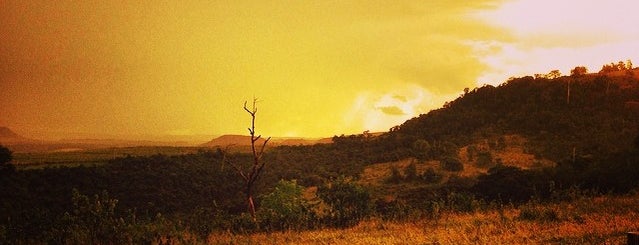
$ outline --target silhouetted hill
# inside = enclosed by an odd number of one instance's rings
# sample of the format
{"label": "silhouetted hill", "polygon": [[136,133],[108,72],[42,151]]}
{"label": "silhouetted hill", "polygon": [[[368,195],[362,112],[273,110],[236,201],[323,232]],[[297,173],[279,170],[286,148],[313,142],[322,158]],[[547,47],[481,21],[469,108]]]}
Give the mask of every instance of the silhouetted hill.
{"label": "silhouetted hill", "polygon": [[14,132],[10,129],[6,127],[0,127],[0,144],[13,144],[20,143],[33,142],[34,140],[26,138]]}
{"label": "silhouetted hill", "polygon": [[[234,145],[237,146],[246,146],[250,145],[251,141],[250,136],[238,135],[223,135],[221,136],[216,138],[208,142],[201,145],[201,146],[210,147],[219,146],[221,147]],[[261,139],[256,143],[262,144],[264,144],[263,143],[265,139]]]}
{"label": "silhouetted hill", "polygon": [[632,73],[625,76],[598,74],[590,74],[581,76],[565,76],[553,79],[526,77],[512,79],[496,87],[488,85],[469,91],[455,100],[446,104],[441,108],[411,119],[399,126],[393,128],[386,138],[399,144],[409,146],[419,140],[424,140],[432,145],[446,143],[457,147],[461,147],[479,139],[493,139],[500,136],[514,134],[523,136],[531,141],[527,148],[538,156],[555,160],[565,159],[575,155],[579,156],[596,157],[600,154],[624,151],[634,147],[633,142],[638,133],[639,117],[639,81]]}
{"label": "silhouetted hill", "polygon": [[[205,147],[215,147],[238,146],[250,146],[251,142],[250,136],[240,135],[223,135],[201,145]],[[331,138],[312,139],[306,138],[284,137],[283,138],[277,137],[273,137],[269,142],[270,146],[284,145],[288,146],[297,145],[312,145],[320,143],[324,143],[324,144],[333,142]],[[266,140],[264,138],[260,138],[256,144],[260,145]]]}

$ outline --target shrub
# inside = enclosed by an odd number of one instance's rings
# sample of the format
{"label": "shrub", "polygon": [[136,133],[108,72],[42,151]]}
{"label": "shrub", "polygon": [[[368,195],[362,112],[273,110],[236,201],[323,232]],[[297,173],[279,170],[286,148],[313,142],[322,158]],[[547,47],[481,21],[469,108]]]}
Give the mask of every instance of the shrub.
{"label": "shrub", "polygon": [[116,217],[115,213],[115,209],[118,199],[111,199],[105,191],[100,195],[95,195],[93,199],[79,193],[75,188],[72,193],[73,211],[64,215],[63,221],[65,225],[64,230],[67,241],[75,244],[86,243],[94,244],[101,243],[123,243],[127,241],[124,236],[126,225],[122,218]]}
{"label": "shrub", "polygon": [[418,175],[416,165],[413,161],[413,163],[410,163],[406,168],[404,172],[405,172],[405,179],[409,181],[414,181],[418,179]]}
{"label": "shrub", "polygon": [[288,181],[284,180],[280,180],[277,184],[272,192],[262,197],[261,206],[259,213],[262,224],[271,229],[281,230],[284,229],[302,229],[307,227],[316,218],[312,210],[312,206],[303,196],[304,187],[297,184],[295,180]]}
{"label": "shrub", "polygon": [[57,225],[46,232],[45,240],[49,243],[58,244],[169,244],[173,243],[186,244],[195,242],[196,238],[189,235],[179,221],[177,223],[166,219],[161,214],[157,214],[154,220],[147,220],[140,222],[136,217],[135,212],[129,211],[127,216],[117,216],[116,211],[117,199],[111,199],[106,191],[91,198],[73,189],[72,194],[73,208],[71,212],[67,212],[57,221]]}
{"label": "shrub", "polygon": [[479,168],[480,167],[488,168],[493,166],[493,158],[491,153],[486,151],[482,151],[477,154],[477,160],[476,164]]}
{"label": "shrub", "polygon": [[375,201],[375,206],[376,214],[380,216],[385,220],[394,220],[392,221],[406,220],[411,217],[412,212],[414,208],[409,205],[408,206],[404,200],[400,200],[394,199],[396,200],[388,201],[380,199]]}
{"label": "shrub", "polygon": [[437,173],[433,168],[428,168],[421,176],[422,180],[427,183],[431,184],[440,182],[443,177],[442,175]]}
{"label": "shrub", "polygon": [[473,188],[475,192],[488,200],[511,201],[517,203],[521,203],[530,200],[530,198],[538,194],[537,189],[546,189],[545,187],[536,187],[536,182],[544,182],[541,180],[537,180],[533,172],[521,169],[517,167],[509,166],[497,166],[488,170],[488,173],[479,176],[477,182]]}
{"label": "shrub", "polygon": [[447,171],[451,171],[455,172],[462,171],[464,167],[463,166],[463,165],[459,159],[451,157],[447,157],[441,161],[441,168]]}
{"label": "shrub", "polygon": [[392,166],[390,169],[390,175],[387,179],[386,181],[389,183],[396,184],[400,183],[404,178],[404,177],[396,166]]}
{"label": "shrub", "polygon": [[0,146],[0,174],[5,173],[11,173],[15,171],[15,166],[11,163],[12,159],[13,159],[11,150],[1,145]]}
{"label": "shrub", "polygon": [[520,207],[520,213],[518,218],[523,220],[534,221],[553,222],[559,220],[559,216],[558,212],[554,209],[550,207],[544,206],[537,202],[533,201],[527,204]]}
{"label": "shrub", "polygon": [[481,207],[481,202],[476,199],[473,195],[468,193],[464,193],[450,192],[446,197],[447,209],[451,211],[460,212],[473,212],[477,210]]}
{"label": "shrub", "polygon": [[318,188],[318,195],[323,202],[329,207],[326,219],[333,225],[341,227],[351,226],[356,224],[365,218],[369,217],[372,212],[371,198],[368,190],[361,186],[343,177],[340,177],[329,183],[323,185]]}

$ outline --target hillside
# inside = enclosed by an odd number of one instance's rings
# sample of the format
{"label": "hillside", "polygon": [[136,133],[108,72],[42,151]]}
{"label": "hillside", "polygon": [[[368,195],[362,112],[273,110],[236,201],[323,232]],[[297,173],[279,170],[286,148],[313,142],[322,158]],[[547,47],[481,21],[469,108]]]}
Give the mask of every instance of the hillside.
{"label": "hillside", "polygon": [[34,140],[29,139],[22,136],[16,133],[10,129],[6,127],[0,127],[0,144],[11,144],[24,143],[33,142]]}
{"label": "hillside", "polygon": [[488,85],[474,89],[438,109],[411,119],[392,130],[386,138],[410,144],[419,139],[430,142],[450,142],[459,148],[469,145],[472,141],[495,139],[505,135],[519,135],[528,141],[526,150],[538,157],[559,161],[574,155],[596,157],[600,154],[625,151],[634,147],[633,142],[637,135],[639,122],[639,80],[634,76],[621,76],[590,75],[586,76],[566,76],[553,79],[526,77],[512,79],[505,83],[496,87]]}
{"label": "hillside", "polygon": [[[222,136],[215,138],[208,142],[200,145],[204,147],[216,147],[239,146],[250,146],[251,143],[250,136],[244,135],[222,135]],[[324,144],[330,143],[333,141],[329,138],[325,138],[315,139],[307,138],[285,137],[273,137],[269,142],[269,146],[276,146],[280,145],[289,146],[305,145]],[[264,143],[265,139],[261,138],[256,142],[259,146]]]}

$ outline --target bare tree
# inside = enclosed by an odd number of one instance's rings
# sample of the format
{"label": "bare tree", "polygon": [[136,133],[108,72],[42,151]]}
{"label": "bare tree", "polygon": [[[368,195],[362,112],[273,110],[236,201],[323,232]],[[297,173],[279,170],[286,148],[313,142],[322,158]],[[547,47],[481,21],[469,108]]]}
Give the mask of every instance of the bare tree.
{"label": "bare tree", "polygon": [[265,165],[265,162],[261,161],[265,148],[271,137],[269,137],[261,143],[257,142],[261,139],[261,135],[256,136],[255,127],[255,122],[257,110],[257,101],[254,97],[251,110],[247,106],[247,102],[244,103],[244,110],[250,114],[251,118],[251,125],[248,129],[251,137],[251,147],[253,159],[252,165],[246,170],[240,167],[226,158],[226,156],[223,161],[227,163],[244,179],[244,186],[247,200],[248,210],[254,222],[256,219],[256,214],[253,196],[253,189],[255,181],[257,180]]}

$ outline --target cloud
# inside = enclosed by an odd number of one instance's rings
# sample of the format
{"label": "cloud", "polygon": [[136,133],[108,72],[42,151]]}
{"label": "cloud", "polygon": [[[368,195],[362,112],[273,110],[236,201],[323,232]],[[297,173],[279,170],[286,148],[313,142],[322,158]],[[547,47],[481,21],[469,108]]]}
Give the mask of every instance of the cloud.
{"label": "cloud", "polygon": [[639,4],[630,0],[596,1],[582,1],[574,0],[558,1],[516,0],[507,2],[492,10],[476,13],[474,16],[509,33],[509,38],[500,40],[471,40],[467,42],[472,47],[476,58],[487,66],[478,78],[479,83],[499,84],[506,81],[509,77],[530,75],[538,73],[545,73],[557,69],[566,74],[576,66],[585,66],[592,72],[598,71],[603,64],[630,59],[639,59],[639,29],[631,27],[632,23],[639,23],[639,16],[634,13]]}
{"label": "cloud", "polygon": [[[541,47],[535,48],[523,48],[515,43],[494,43],[493,45],[500,48],[495,51],[486,54],[478,58],[490,67],[477,79],[479,83],[484,83],[496,85],[504,82],[510,77],[518,77],[536,74],[545,74],[552,70],[558,70],[567,75],[576,66],[586,66],[590,72],[597,72],[603,65],[611,62],[624,61],[628,59],[635,59],[639,58],[639,53],[635,52],[639,47],[639,41],[632,40],[618,43],[607,43],[585,47],[565,47],[545,48]],[[478,49],[486,49],[487,47],[477,43]],[[550,56],[553,62],[548,62]]]}
{"label": "cloud", "polygon": [[385,106],[383,107],[379,107],[375,108],[386,114],[391,115],[404,115],[406,114],[403,110],[396,106]]}
{"label": "cloud", "polygon": [[[406,84],[384,92],[365,91],[358,94],[352,102],[351,110],[345,111],[343,119],[345,125],[350,125],[355,128],[374,131],[385,131],[394,126],[398,125],[411,118],[423,113],[427,113],[430,109],[439,108],[446,102],[460,95],[455,93],[446,95],[435,94],[426,89],[414,84]],[[398,99],[398,94],[403,94]]]}
{"label": "cloud", "polygon": [[398,101],[406,102],[408,100],[405,96],[399,95],[393,95],[392,98],[395,99],[400,100]]}

